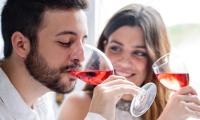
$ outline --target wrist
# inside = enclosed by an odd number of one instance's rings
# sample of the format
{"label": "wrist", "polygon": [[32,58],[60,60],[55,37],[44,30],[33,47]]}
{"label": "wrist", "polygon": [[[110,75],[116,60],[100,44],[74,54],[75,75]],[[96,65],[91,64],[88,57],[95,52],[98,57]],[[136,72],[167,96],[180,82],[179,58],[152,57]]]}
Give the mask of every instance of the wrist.
{"label": "wrist", "polygon": [[85,119],[83,120],[106,120],[104,117],[99,114],[91,112],[88,112],[88,113]]}
{"label": "wrist", "polygon": [[115,108],[117,107],[109,105],[100,106],[97,104],[95,104],[91,103],[90,106],[89,112],[96,113],[100,115],[106,119],[107,120],[115,120]]}
{"label": "wrist", "polygon": [[89,113],[92,113],[97,114],[102,117],[106,120],[115,120],[115,116],[113,115],[116,115],[108,112],[94,111],[89,111]]}

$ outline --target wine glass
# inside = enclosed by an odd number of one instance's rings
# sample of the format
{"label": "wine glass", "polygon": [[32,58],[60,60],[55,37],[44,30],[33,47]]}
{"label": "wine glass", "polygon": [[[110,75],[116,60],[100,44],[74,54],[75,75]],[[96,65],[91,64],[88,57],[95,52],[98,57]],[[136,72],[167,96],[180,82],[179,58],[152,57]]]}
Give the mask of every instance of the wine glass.
{"label": "wine glass", "polygon": [[177,53],[168,53],[166,54],[158,59],[159,60],[156,60],[152,66],[153,70],[156,75],[157,78],[160,82],[162,84],[169,89],[173,91],[177,91],[181,88],[188,85],[189,83],[189,74],[183,62],[180,58]]}
{"label": "wine glass", "polygon": [[[96,85],[100,84],[103,80],[107,79],[110,75],[114,74],[114,69],[111,62],[106,56],[105,54],[98,49],[90,45],[86,44],[84,46],[84,60],[82,63],[82,67],[78,70],[72,70],[70,73],[71,75],[76,77],[81,80],[87,83],[92,85]],[[155,98],[157,91],[156,85],[153,83],[146,83],[141,89],[140,87],[139,93],[135,96],[134,97],[131,103],[130,110],[131,114],[135,117],[141,116],[143,114],[149,109],[153,102]]]}

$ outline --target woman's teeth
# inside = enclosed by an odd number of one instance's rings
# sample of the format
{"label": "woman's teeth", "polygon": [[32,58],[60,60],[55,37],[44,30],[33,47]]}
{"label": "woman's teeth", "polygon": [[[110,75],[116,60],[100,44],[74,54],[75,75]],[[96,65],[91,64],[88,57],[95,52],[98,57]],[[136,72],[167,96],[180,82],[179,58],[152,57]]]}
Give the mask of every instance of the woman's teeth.
{"label": "woman's teeth", "polygon": [[133,74],[131,73],[127,73],[116,71],[115,70],[115,74],[118,75],[125,77],[129,77]]}

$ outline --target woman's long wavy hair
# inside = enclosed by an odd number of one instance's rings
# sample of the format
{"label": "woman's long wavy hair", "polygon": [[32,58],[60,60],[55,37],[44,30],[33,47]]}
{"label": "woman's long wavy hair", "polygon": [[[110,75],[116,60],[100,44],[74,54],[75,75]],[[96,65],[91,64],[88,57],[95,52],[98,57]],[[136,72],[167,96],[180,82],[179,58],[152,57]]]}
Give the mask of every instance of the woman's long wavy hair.
{"label": "woman's long wavy hair", "polygon": [[[139,4],[132,4],[127,6],[126,6],[117,12],[109,21],[105,27],[100,37],[97,45],[99,49],[103,51],[104,52],[109,36],[118,29],[123,26],[139,27],[143,30],[146,48],[147,48],[148,56],[148,74],[143,84],[150,82],[154,82],[157,86],[157,95],[153,104],[149,110],[142,116],[142,119],[147,120],[157,120],[157,119],[163,110],[166,104],[167,104],[167,100],[169,95],[169,91],[160,84],[157,79],[154,73],[153,72],[151,67],[154,61],[163,55],[169,52],[170,50],[170,46],[165,25],[159,13],[154,9],[148,6],[144,6]],[[88,91],[92,98],[92,92],[95,86],[87,84],[83,90]]]}

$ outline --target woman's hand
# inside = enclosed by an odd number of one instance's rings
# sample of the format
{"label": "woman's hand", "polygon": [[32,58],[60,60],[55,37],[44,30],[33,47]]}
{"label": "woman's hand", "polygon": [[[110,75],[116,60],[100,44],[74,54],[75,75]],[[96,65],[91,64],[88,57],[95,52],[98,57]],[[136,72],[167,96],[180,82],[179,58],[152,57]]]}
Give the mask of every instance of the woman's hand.
{"label": "woman's hand", "polygon": [[170,97],[166,106],[164,110],[160,116],[158,120],[184,120],[189,117],[200,118],[200,99],[198,97],[196,92],[192,87],[188,86],[181,89],[175,93]]}
{"label": "woman's hand", "polygon": [[135,95],[138,93],[139,89],[134,83],[130,82],[123,77],[113,75],[111,76],[101,84],[96,87],[95,87],[92,100],[91,102],[90,109],[89,111],[92,112],[97,113],[101,115],[108,120],[115,120],[115,113],[116,105],[120,98],[125,94],[130,94],[134,96]]}

